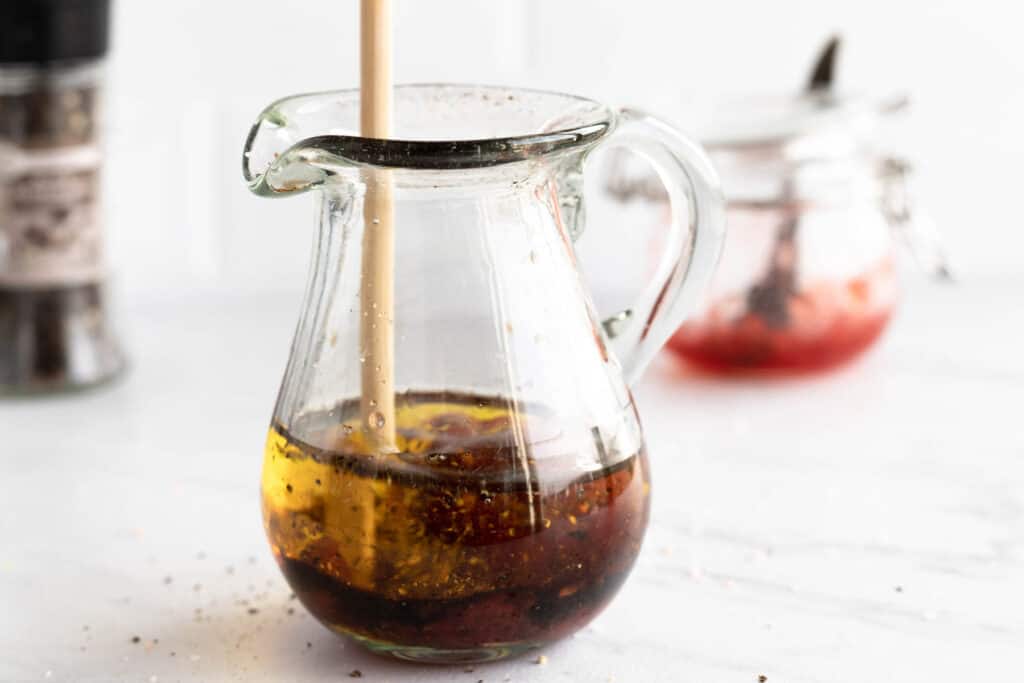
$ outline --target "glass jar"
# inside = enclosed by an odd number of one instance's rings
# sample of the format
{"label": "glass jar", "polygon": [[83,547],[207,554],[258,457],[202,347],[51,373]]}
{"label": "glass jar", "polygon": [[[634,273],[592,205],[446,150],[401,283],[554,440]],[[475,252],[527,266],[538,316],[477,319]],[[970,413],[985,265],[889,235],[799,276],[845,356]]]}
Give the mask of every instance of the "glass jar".
{"label": "glass jar", "polygon": [[[887,327],[899,298],[896,259],[896,241],[906,241],[933,272],[944,278],[950,277],[929,220],[912,214],[906,188],[908,164],[879,151],[880,123],[891,113],[904,109],[905,101],[836,100],[830,95],[807,95],[796,99],[742,100],[721,109],[705,145],[721,176],[728,203],[728,231],[723,255],[710,292],[699,311],[685,322],[668,343],[668,348],[696,368],[709,372],[808,371],[828,369],[853,358],[872,345]],[[613,194],[656,196],[653,185],[633,179],[620,167],[609,186]]]}
{"label": "glass jar", "polygon": [[78,388],[99,383],[115,375],[124,366],[120,349],[109,328],[104,307],[100,178],[103,157],[100,142],[103,58],[107,50],[109,0],[48,0],[37,2],[13,2],[0,5],[0,393],[38,392]]}

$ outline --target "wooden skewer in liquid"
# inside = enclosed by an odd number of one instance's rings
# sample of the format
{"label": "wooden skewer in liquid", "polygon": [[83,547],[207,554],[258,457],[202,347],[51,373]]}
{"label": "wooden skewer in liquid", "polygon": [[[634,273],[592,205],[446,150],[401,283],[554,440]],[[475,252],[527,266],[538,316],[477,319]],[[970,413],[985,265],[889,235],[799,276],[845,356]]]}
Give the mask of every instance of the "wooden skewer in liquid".
{"label": "wooden skewer in liquid", "polygon": [[[367,168],[364,173],[365,190],[363,211],[364,227],[362,247],[360,301],[361,418],[367,447],[377,454],[392,452],[395,446],[393,311],[394,260],[393,189],[390,174],[384,169]],[[392,82],[391,71],[390,0],[360,0],[360,106],[361,136],[372,138],[386,138],[390,136]],[[377,524],[373,490],[367,488],[350,492],[352,509],[359,511],[362,540],[356,558],[345,558],[352,563],[354,578],[367,589],[373,589],[375,582]]]}
{"label": "wooden skewer in liquid", "polygon": [[[394,374],[394,227],[393,186],[389,170],[368,168],[365,175],[364,226],[361,271],[361,311],[360,348],[362,361],[361,376],[361,413],[367,436],[378,449],[392,449],[395,443]],[[361,0],[360,11],[361,39],[361,132],[364,137],[385,138],[390,136],[392,103],[391,32],[391,0]]]}

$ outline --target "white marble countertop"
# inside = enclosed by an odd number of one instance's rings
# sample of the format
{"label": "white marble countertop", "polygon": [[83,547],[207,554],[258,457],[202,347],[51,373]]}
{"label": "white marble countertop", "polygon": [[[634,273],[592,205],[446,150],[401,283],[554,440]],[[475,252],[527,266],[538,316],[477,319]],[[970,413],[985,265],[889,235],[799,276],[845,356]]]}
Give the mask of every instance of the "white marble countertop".
{"label": "white marble countertop", "polygon": [[644,550],[632,577],[608,610],[580,634],[544,651],[546,662],[528,658],[474,667],[421,667],[373,657],[331,635],[300,609],[272,561],[261,529],[257,489],[264,433],[297,310],[295,299],[204,298],[132,310],[121,323],[128,331],[135,366],[125,380],[101,391],[75,396],[0,403],[4,445],[0,465],[0,681],[340,681],[358,669],[364,681],[618,681],[819,681],[989,681],[1013,679],[1024,664],[1024,305],[1024,280],[993,279],[946,288],[916,288],[882,345],[856,365],[819,379],[751,382],[713,381],[683,375],[671,361],[660,360],[637,391],[654,469],[654,511]]}

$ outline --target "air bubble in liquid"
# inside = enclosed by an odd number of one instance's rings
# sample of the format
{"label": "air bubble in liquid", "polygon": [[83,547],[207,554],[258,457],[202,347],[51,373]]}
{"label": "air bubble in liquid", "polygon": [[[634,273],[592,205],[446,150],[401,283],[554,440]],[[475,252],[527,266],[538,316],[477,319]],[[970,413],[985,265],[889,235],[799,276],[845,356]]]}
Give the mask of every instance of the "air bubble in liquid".
{"label": "air bubble in liquid", "polygon": [[368,417],[368,422],[371,427],[375,429],[382,429],[385,425],[386,421],[384,415],[378,411],[373,411]]}

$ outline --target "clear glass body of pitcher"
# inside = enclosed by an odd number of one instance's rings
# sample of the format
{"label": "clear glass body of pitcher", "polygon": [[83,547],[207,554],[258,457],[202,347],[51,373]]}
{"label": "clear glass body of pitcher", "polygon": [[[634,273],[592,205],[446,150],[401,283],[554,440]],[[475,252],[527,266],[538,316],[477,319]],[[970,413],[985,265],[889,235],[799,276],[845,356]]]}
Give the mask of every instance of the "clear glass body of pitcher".
{"label": "clear glass body of pitcher", "polygon": [[[276,558],[299,599],[325,625],[377,651],[423,661],[478,661],[513,654],[570,634],[598,613],[623,583],[638,553],[648,518],[650,482],[641,429],[628,386],[694,305],[717,260],[723,236],[722,205],[714,174],[699,150],[651,118],[566,95],[486,87],[433,85],[396,87],[394,140],[359,138],[357,91],[290,97],[267,107],[250,133],[243,162],[246,177],[255,193],[274,197],[316,188],[320,220],[308,288],[266,446],[262,483],[264,523]],[[582,171],[587,152],[608,138],[638,148],[660,170],[678,211],[663,265],[633,307],[600,322],[576,265],[573,243],[583,230]],[[391,261],[393,271],[382,284],[364,261],[370,246]],[[382,222],[367,195],[387,188],[389,214]],[[366,344],[367,325],[392,339],[390,348]]]}

